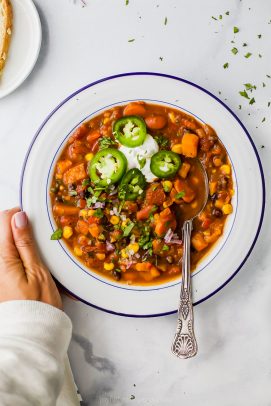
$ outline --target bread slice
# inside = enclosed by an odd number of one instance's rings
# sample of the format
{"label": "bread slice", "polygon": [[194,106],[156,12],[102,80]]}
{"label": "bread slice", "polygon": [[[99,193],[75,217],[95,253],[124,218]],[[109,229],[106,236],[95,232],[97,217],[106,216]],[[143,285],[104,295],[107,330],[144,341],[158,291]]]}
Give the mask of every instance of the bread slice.
{"label": "bread slice", "polygon": [[0,78],[3,71],[6,62],[12,33],[12,27],[13,15],[12,8],[11,4],[9,0],[0,0]]}

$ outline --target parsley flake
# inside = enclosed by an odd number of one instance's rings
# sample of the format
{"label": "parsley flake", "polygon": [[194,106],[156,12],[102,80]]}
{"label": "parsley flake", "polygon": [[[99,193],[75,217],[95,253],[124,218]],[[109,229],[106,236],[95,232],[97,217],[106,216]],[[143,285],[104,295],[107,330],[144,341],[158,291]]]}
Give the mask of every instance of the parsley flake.
{"label": "parsley flake", "polygon": [[227,15],[229,15],[231,13],[228,11],[224,13]]}
{"label": "parsley flake", "polygon": [[262,120],[262,124],[266,119],[265,116]]}
{"label": "parsley flake", "polygon": [[227,69],[229,67],[229,63],[228,62],[224,64],[223,67],[225,69]]}
{"label": "parsley flake", "polygon": [[238,52],[238,49],[235,47],[234,48],[233,47],[231,51],[235,56]]}
{"label": "parsley flake", "polygon": [[135,41],[135,39],[129,39],[128,42],[131,43]]}
{"label": "parsley flake", "polygon": [[233,31],[234,33],[238,33],[239,32],[239,28],[235,26],[234,25]]}
{"label": "parsley flake", "polygon": [[243,56],[246,58],[248,58],[253,54],[249,52]]}
{"label": "parsley flake", "polygon": [[51,236],[51,240],[59,240],[61,239],[63,234],[63,230],[59,228],[60,229],[55,230],[53,234]]}
{"label": "parsley flake", "polygon": [[255,103],[255,98],[254,97],[252,98],[251,99],[249,103],[251,105]]}
{"label": "parsley flake", "polygon": [[164,20],[164,25],[167,25],[168,19],[166,16]]}
{"label": "parsley flake", "polygon": [[259,40],[262,36],[260,33],[258,36]]}
{"label": "parsley flake", "polygon": [[173,197],[176,199],[180,199],[184,197],[185,195],[185,191],[183,190],[179,192]]}
{"label": "parsley flake", "polygon": [[245,90],[244,91],[240,91],[239,93],[241,96],[247,98],[245,99],[250,99],[250,98]]}
{"label": "parsley flake", "polygon": [[254,88],[256,91],[256,86],[251,84],[252,83],[246,83],[243,85],[247,88],[245,89],[248,90],[252,91]]}

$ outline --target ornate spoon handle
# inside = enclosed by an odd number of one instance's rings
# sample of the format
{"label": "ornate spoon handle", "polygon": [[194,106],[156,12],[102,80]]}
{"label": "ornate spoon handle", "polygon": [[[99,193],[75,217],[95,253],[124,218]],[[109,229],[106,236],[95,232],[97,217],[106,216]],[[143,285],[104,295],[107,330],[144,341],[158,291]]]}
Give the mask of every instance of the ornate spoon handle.
{"label": "ornate spoon handle", "polygon": [[192,302],[191,286],[190,263],[190,250],[191,232],[193,227],[191,219],[183,224],[183,232],[184,250],[182,268],[182,282],[178,315],[177,330],[173,341],[172,348],[173,354],[180,358],[184,359],[192,357],[197,354],[197,344],[194,332],[193,307]]}

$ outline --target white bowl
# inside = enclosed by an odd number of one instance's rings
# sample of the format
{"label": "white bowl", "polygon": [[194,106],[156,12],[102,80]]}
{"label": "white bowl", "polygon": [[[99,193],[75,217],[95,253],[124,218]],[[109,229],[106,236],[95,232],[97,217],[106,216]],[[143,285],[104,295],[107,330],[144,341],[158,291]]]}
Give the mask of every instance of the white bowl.
{"label": "white bowl", "polygon": [[124,104],[133,100],[144,100],[151,103],[164,104],[178,108],[211,125],[215,130],[226,148],[232,164],[235,192],[233,199],[234,212],[228,217],[223,235],[211,251],[198,265],[193,275],[193,292],[194,304],[198,304],[211,296],[226,285],[241,268],[251,252],[259,234],[263,218],[265,199],[264,177],[259,157],[250,136],[240,121],[226,105],[207,91],[194,84],[179,78],[155,73],[129,73],[106,78],[86,86],[65,99],[46,119],[38,131],[29,149],[22,172],[21,189],[21,204],[32,220],[36,238],[43,257],[55,278],[71,293],[82,301],[95,307],[116,314],[139,317],[155,316],[169,314],[177,310],[180,287],[180,278],[165,284],[144,287],[119,284],[104,278],[88,269],[72,255],[67,247],[62,241],[57,242],[49,240],[55,225],[50,206],[49,191],[54,165],[67,139],[77,126],[101,112],[115,105]]}

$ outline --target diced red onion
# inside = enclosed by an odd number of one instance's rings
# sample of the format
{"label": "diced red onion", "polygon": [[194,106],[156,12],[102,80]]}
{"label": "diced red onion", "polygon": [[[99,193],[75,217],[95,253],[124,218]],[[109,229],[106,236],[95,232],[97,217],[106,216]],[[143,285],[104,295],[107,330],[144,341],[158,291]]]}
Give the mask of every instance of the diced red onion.
{"label": "diced red onion", "polygon": [[105,207],[105,203],[103,202],[96,202],[93,207],[93,208],[97,209],[98,208],[104,208]]}
{"label": "diced red onion", "polygon": [[164,238],[165,242],[168,243],[170,242],[172,238],[174,233],[173,232],[171,229],[171,227],[167,232]]}
{"label": "diced red onion", "polygon": [[115,249],[114,245],[112,244],[108,241],[106,241],[106,250],[109,251],[114,251]]}

